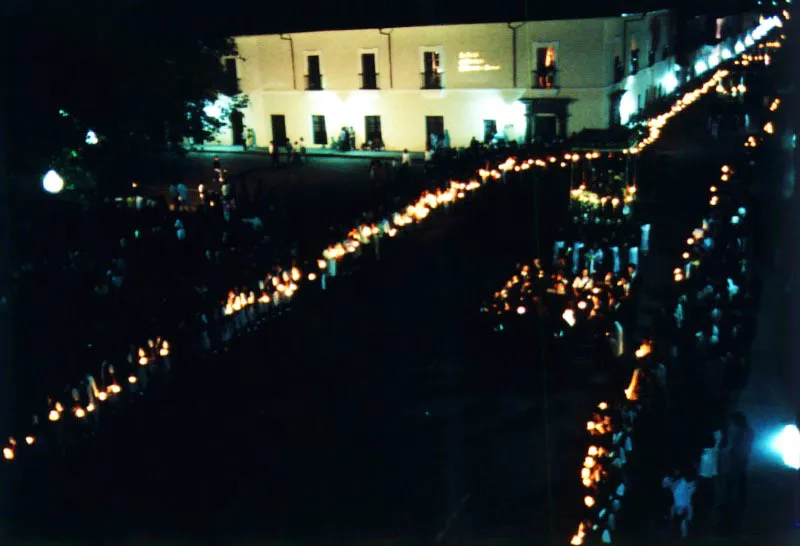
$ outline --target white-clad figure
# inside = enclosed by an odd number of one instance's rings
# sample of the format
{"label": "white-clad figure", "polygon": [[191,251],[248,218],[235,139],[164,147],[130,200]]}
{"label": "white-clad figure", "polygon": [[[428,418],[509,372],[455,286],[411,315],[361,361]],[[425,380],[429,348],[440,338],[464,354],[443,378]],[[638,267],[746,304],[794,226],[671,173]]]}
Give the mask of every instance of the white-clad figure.
{"label": "white-clad figure", "polygon": [[651,225],[650,223],[641,225],[641,240],[640,244],[641,250],[643,255],[647,255],[649,251],[649,241],[650,235]]}
{"label": "white-clad figure", "polygon": [[565,241],[561,240],[557,240],[554,244],[553,251],[553,265],[556,265],[559,257],[565,245]]}
{"label": "white-clad figure", "polygon": [[596,270],[596,250],[589,250],[585,256],[585,263],[586,267],[591,275],[594,275]]}
{"label": "white-clad figure", "polygon": [[586,245],[580,241],[576,241],[573,246],[572,267],[572,273],[577,275],[580,265],[580,250]]}
{"label": "white-clad figure", "polygon": [[595,251],[595,259],[596,265],[598,269],[601,269],[604,261],[605,255],[605,253],[602,248],[596,248]]}
{"label": "white-clad figure", "polygon": [[618,246],[612,246],[611,248],[613,260],[613,274],[619,274],[621,267],[620,254]]}
{"label": "white-clad figure", "polygon": [[695,482],[689,482],[682,476],[675,476],[675,478],[665,477],[662,483],[662,487],[671,490],[673,497],[673,504],[670,511],[670,519],[681,518],[680,528],[682,537],[686,538],[688,535],[688,526],[693,517],[692,496],[697,488]]}
{"label": "white-clad figure", "polygon": [[739,290],[739,288],[734,282],[731,278],[727,278],[727,289],[729,297],[730,301],[731,300],[738,294]]}
{"label": "white-clad figure", "polygon": [[617,358],[623,357],[624,351],[624,333],[622,324],[618,321],[614,321],[614,328],[611,335],[610,341],[612,350],[612,354]]}
{"label": "white-clad figure", "polygon": [[639,246],[631,246],[629,249],[628,264],[633,265],[638,267],[639,261],[638,263],[639,255]]}

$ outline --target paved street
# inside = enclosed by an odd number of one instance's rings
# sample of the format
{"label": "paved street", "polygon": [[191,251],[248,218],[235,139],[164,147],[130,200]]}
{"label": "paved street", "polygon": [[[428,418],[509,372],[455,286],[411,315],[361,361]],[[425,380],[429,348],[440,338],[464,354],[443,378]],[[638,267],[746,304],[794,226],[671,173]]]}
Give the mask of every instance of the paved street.
{"label": "paved street", "polygon": [[[145,521],[156,536],[191,528],[200,535],[250,531],[254,536],[306,537],[317,545],[366,537],[414,538],[430,544],[447,527],[443,542],[483,537],[534,537],[547,531],[541,371],[527,352],[497,345],[481,326],[480,302],[503,282],[524,248],[533,254],[533,185],[497,186],[381,249],[381,262],[365,255],[353,276],[337,278],[328,291],[301,299],[292,312],[254,336],[244,339],[215,364],[175,353],[176,373],[167,399],[159,402],[156,395],[118,419],[96,440],[75,454],[78,464],[61,464],[37,486],[65,492],[62,501],[39,509],[69,506],[75,533],[86,532],[84,516],[103,523],[97,533],[131,519]],[[580,422],[591,403],[588,382],[567,379],[560,364],[551,371],[550,414],[552,473],[556,485],[554,525],[565,538],[575,510],[574,470],[583,450]],[[187,522],[169,519],[178,503],[194,515]],[[101,498],[81,494],[80,484],[92,481]],[[564,199],[553,191],[540,205],[543,210],[553,210],[552,199]],[[556,218],[539,226],[544,238]]]}

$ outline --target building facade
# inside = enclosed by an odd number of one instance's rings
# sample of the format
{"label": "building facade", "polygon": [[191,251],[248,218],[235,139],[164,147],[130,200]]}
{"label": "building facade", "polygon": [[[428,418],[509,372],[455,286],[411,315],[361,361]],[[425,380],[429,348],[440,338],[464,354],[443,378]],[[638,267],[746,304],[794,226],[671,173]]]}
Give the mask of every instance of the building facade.
{"label": "building facade", "polygon": [[606,18],[331,31],[235,37],[240,57],[225,64],[237,74],[242,92],[250,99],[241,119],[219,137],[219,144],[240,144],[243,133],[250,135],[250,144],[265,148],[271,142],[296,141],[302,137],[308,147],[330,146],[344,127],[353,128],[357,146],[380,139],[387,149],[421,151],[430,145],[431,135],[448,136],[452,147],[467,146],[473,137],[484,142],[495,133],[518,142],[565,137],[585,129],[603,129],[624,122],[651,99],[674,90],[673,19],[667,10],[643,14]]}

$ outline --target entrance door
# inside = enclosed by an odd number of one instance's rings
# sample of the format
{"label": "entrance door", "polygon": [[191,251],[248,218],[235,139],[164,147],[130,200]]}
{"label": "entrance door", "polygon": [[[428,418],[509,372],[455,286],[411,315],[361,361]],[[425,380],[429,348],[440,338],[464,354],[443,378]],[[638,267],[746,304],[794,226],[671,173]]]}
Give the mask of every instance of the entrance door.
{"label": "entrance door", "polygon": [[327,145],[328,141],[325,118],[323,115],[312,115],[312,123],[313,143],[316,145]]}
{"label": "entrance door", "polygon": [[366,140],[375,144],[382,141],[382,133],[381,120],[380,116],[372,115],[374,116],[365,116],[365,132]]}
{"label": "entrance door", "polygon": [[609,125],[613,127],[621,125],[620,105],[621,101],[622,93],[615,93],[610,96],[609,101]]}
{"label": "entrance door", "polygon": [[444,137],[444,120],[443,116],[426,116],[426,149],[431,149],[432,145],[431,136],[435,134],[438,138],[439,143]]}
{"label": "entrance door", "polygon": [[558,126],[557,117],[554,115],[535,115],[534,130],[534,136],[544,142],[552,142],[557,136]]}
{"label": "entrance door", "polygon": [[276,146],[284,146],[287,139],[286,134],[285,115],[271,115],[272,135],[272,140]]}
{"label": "entrance door", "polygon": [[490,143],[497,132],[497,125],[496,120],[484,120],[484,144]]}
{"label": "entrance door", "polygon": [[244,144],[244,135],[243,114],[237,110],[233,110],[229,116],[229,120],[231,124],[233,135],[233,145],[240,146]]}

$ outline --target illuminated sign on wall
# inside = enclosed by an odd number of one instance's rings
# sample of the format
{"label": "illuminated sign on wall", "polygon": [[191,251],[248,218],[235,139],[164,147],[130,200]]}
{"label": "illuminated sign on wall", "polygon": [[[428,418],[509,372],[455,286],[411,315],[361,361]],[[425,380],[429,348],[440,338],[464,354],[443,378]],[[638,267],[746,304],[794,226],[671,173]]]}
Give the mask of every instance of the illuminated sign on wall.
{"label": "illuminated sign on wall", "polygon": [[481,56],[479,52],[459,52],[458,59],[458,72],[496,71],[500,70],[500,66],[488,64]]}

